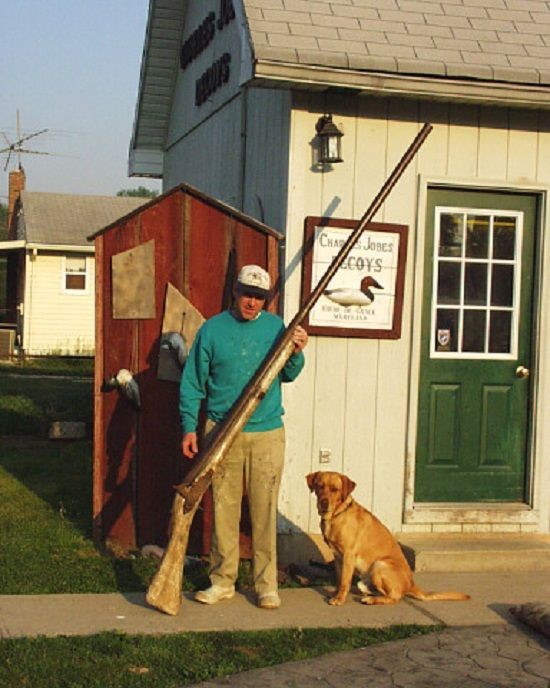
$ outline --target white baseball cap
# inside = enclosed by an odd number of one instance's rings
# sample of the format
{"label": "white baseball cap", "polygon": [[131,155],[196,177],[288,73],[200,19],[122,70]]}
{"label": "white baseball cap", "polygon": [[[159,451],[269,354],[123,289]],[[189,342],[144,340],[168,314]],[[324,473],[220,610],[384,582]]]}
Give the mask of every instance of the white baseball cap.
{"label": "white baseball cap", "polygon": [[241,268],[237,278],[237,288],[239,288],[256,293],[263,298],[267,298],[269,294],[271,285],[269,274],[262,268],[256,265],[246,265]]}

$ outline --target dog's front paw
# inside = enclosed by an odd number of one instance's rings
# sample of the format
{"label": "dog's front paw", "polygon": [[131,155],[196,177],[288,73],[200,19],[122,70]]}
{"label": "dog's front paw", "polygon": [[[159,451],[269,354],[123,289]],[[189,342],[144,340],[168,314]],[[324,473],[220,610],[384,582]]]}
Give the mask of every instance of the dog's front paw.
{"label": "dog's front paw", "polygon": [[327,599],[328,604],[332,605],[333,606],[341,606],[345,603],[345,598],[343,598],[337,595]]}

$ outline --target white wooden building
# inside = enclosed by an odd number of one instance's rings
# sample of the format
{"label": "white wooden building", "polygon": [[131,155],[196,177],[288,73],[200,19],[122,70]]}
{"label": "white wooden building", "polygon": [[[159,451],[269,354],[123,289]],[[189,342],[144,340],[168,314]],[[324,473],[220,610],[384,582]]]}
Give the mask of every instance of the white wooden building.
{"label": "white wooden building", "polygon": [[[401,329],[397,337],[311,335],[305,372],[285,393],[288,448],[280,505],[280,533],[318,533],[318,518],[303,477],[312,470],[329,469],[345,472],[358,484],[355,496],[396,532],[550,532],[550,427],[544,416],[550,402],[550,261],[548,199],[550,180],[550,8],[543,0],[191,0],[151,0],[129,164],[131,175],[162,177],[165,190],[185,181],[284,232],[284,316],[288,320],[297,312],[303,288],[304,224],[307,217],[358,220],[424,122],[431,122],[434,130],[374,220],[408,227]],[[342,163],[319,164],[316,122],[328,112],[342,133]],[[385,282],[379,298],[396,296]]]}
{"label": "white wooden building", "polygon": [[95,326],[95,267],[94,244],[87,241],[86,236],[130,212],[148,200],[143,198],[91,196],[37,192],[22,190],[10,209],[11,221],[9,240],[0,243],[0,255],[8,258],[8,301],[10,308],[2,328],[5,336],[11,331],[15,332],[14,344],[27,355],[56,355],[91,356],[94,352]]}

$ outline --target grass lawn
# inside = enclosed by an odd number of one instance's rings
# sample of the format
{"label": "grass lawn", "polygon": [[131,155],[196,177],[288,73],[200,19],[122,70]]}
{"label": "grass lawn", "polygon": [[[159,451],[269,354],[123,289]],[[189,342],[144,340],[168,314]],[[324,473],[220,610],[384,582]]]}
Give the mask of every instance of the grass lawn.
{"label": "grass lawn", "polygon": [[152,559],[119,559],[101,554],[92,543],[91,503],[91,443],[87,441],[64,443],[32,438],[1,437],[2,450],[0,457],[0,549],[2,553],[0,569],[0,591],[5,594],[21,594],[134,591],[146,588],[156,566]]}
{"label": "grass lawn", "polygon": [[86,423],[87,429],[91,432],[93,396],[93,384],[91,378],[52,378],[33,375],[13,375],[0,371],[0,436],[11,435],[40,435],[46,438],[51,422],[55,420],[82,421]]}
{"label": "grass lawn", "polygon": [[84,377],[93,377],[94,363],[94,359],[90,357],[83,358],[73,357],[65,357],[45,356],[43,357],[35,357],[15,358],[9,361],[3,360],[0,361],[0,374],[4,373],[16,373],[20,375],[48,375],[53,376],[58,375]]}
{"label": "grass lawn", "polygon": [[441,629],[439,627],[395,626],[383,629],[349,628],[323,629],[292,629],[256,632],[188,633],[158,636],[133,636],[115,633],[106,633],[93,636],[26,639],[7,639],[0,641],[0,684],[4,688],[20,688],[25,685],[34,688],[51,688],[55,686],[91,688],[172,688],[252,669],[319,656],[331,652],[355,649],[378,643],[421,635]]}

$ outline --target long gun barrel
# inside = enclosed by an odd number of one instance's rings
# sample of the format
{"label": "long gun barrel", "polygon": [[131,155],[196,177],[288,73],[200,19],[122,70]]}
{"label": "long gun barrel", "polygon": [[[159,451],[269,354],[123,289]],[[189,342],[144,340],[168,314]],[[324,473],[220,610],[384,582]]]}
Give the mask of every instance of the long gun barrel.
{"label": "long gun barrel", "polygon": [[183,563],[193,516],[203,495],[210,484],[213,473],[237,435],[242,429],[279,374],[293,350],[292,336],[296,327],[302,323],[350,252],[359,237],[381,206],[432,130],[432,125],[425,123],[382,187],[330,265],[298,312],[276,342],[252,378],[233,405],[224,419],[209,435],[185,481],[175,487],[176,491],[172,509],[171,537],[158,570],[149,587],[146,599],[148,603],[169,614],[176,614],[180,607],[183,576]]}

